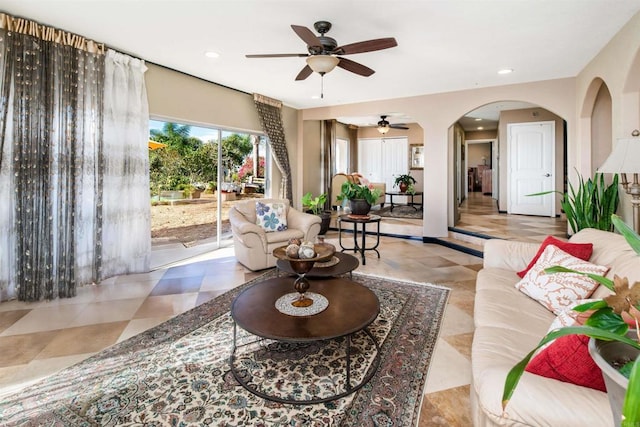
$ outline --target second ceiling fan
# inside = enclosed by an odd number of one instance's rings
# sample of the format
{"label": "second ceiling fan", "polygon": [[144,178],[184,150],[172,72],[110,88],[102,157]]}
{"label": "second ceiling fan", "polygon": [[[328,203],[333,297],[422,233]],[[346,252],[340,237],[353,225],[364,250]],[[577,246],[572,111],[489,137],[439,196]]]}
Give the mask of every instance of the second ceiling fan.
{"label": "second ceiling fan", "polygon": [[307,45],[308,53],[290,54],[259,54],[245,55],[249,58],[306,57],[307,64],[298,74],[295,80],[303,80],[310,76],[314,71],[322,75],[332,71],[336,66],[356,74],[367,77],[375,73],[372,69],[364,65],[341,56],[345,55],[356,54],[381,50],[398,46],[394,37],[375,39],[339,46],[336,40],[325,35],[331,28],[332,24],[327,21],[318,21],[313,26],[320,35],[316,36],[309,28],[297,25],[290,25],[293,30]]}
{"label": "second ceiling fan", "polygon": [[403,124],[392,124],[385,119],[389,116],[385,115],[380,115],[381,119],[377,124],[377,130],[382,134],[386,134],[391,129],[402,129],[407,130],[410,129]]}

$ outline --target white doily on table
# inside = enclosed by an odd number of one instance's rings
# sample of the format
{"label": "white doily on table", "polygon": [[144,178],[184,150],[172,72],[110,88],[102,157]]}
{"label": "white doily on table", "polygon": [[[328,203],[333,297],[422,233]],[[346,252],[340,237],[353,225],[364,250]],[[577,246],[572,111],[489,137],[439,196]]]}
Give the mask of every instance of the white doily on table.
{"label": "white doily on table", "polygon": [[311,316],[320,313],[328,307],[328,302],[327,298],[319,294],[311,292],[306,292],[305,296],[313,300],[313,304],[307,307],[296,307],[291,304],[294,301],[299,298],[300,294],[296,292],[283,295],[277,300],[275,304],[276,309],[282,313],[293,316]]}

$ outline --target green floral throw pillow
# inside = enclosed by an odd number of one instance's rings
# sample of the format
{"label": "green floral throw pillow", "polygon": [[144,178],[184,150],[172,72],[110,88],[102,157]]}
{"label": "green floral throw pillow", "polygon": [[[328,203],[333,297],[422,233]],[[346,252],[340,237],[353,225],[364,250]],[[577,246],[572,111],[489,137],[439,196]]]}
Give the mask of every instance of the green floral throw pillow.
{"label": "green floral throw pillow", "polygon": [[286,203],[268,203],[256,202],[256,208],[257,224],[267,232],[282,231],[287,229],[286,207]]}

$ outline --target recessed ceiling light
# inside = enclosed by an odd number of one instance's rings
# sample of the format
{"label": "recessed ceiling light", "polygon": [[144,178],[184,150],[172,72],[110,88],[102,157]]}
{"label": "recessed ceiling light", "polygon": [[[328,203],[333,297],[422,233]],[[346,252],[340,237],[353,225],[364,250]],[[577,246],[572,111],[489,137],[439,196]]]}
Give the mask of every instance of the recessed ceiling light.
{"label": "recessed ceiling light", "polygon": [[481,130],[485,129],[481,126],[477,127],[477,130]]}
{"label": "recessed ceiling light", "polygon": [[207,51],[206,53],[205,51],[205,56],[209,58],[218,58],[219,56],[220,55],[216,52],[212,51]]}
{"label": "recessed ceiling light", "polygon": [[507,68],[503,68],[505,69],[500,69],[498,72],[498,74],[504,75],[505,74],[509,74],[513,72],[513,69]]}
{"label": "recessed ceiling light", "polygon": [[483,119],[481,118],[476,118],[473,120],[477,121],[481,121]]}

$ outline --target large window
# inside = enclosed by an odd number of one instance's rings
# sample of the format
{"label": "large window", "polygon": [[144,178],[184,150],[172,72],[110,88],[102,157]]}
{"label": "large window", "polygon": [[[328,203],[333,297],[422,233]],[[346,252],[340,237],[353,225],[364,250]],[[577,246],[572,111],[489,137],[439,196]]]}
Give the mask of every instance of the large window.
{"label": "large window", "polygon": [[349,163],[349,141],[345,139],[337,138],[335,144],[335,168],[334,173],[349,173],[348,167]]}
{"label": "large window", "polygon": [[152,242],[157,243],[169,241],[179,242],[187,246],[197,245],[217,237],[219,244],[220,238],[229,234],[228,209],[240,199],[263,197],[268,188],[268,156],[265,136],[172,122],[151,120],[149,145],[152,236]]}

